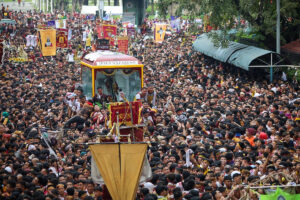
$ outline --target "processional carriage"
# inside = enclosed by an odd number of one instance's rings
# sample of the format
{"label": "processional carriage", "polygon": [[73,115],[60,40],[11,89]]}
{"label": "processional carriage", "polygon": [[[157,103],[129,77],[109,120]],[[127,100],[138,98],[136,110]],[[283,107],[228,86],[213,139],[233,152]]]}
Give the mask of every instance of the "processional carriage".
{"label": "processional carriage", "polygon": [[81,70],[82,86],[84,94],[89,98],[93,98],[97,93],[97,88],[101,87],[104,94],[109,100],[108,106],[109,114],[109,120],[108,127],[110,130],[108,135],[100,136],[98,143],[88,144],[92,154],[92,177],[95,183],[105,183],[111,197],[115,200],[134,199],[136,194],[137,188],[139,183],[144,181],[151,176],[151,169],[146,154],[148,144],[143,142],[144,126],[140,121],[141,102],[134,100],[136,94],[140,91],[143,86],[143,64],[137,59],[131,56],[115,52],[99,50],[91,53],[84,56],[81,62]]}

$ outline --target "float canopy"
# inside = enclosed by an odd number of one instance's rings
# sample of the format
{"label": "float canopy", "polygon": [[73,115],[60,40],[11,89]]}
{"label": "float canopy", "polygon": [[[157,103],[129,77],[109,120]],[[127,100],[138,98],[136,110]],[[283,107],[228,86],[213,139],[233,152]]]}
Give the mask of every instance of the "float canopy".
{"label": "float canopy", "polygon": [[95,51],[97,52],[90,53],[85,56],[84,57],[81,63],[82,64],[86,66],[94,69],[109,68],[122,68],[139,67],[143,67],[142,63],[136,58],[131,56],[116,52],[106,51]]}
{"label": "float canopy", "polygon": [[118,92],[117,91],[111,92],[114,91],[110,88],[107,88],[109,82],[113,82],[128,96],[126,96],[131,102],[136,94],[136,93],[140,91],[143,86],[143,64],[135,57],[116,52],[106,51],[99,51],[101,50],[85,55],[81,62],[82,66],[81,76],[82,76],[83,91],[86,96],[91,97],[95,95],[95,89],[99,86],[103,87],[104,91],[103,91],[105,95],[116,97]]}

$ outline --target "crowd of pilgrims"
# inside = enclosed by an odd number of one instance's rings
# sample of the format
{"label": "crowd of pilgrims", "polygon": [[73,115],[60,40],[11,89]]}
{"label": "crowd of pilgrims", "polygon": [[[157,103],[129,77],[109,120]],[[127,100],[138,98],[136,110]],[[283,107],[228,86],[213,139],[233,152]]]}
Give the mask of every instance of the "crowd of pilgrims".
{"label": "crowd of pilgrims", "polygon": [[[192,43],[195,37],[187,34],[188,23],[179,31],[166,36],[164,42],[160,44],[154,43],[149,35],[153,35],[150,27],[156,20],[146,20],[142,30],[138,30],[134,36],[130,38],[129,52],[144,63],[144,87],[136,96],[136,100],[142,101],[142,122],[146,124],[144,138],[149,145],[147,154],[152,171],[152,178],[139,185],[136,199],[145,200],[168,200],[249,199],[259,199],[260,194],[267,194],[271,189],[250,189],[248,186],[300,184],[300,162],[299,158],[300,114],[299,84],[294,80],[282,81],[278,76],[271,84],[264,76],[265,72],[260,70],[247,72],[220,62],[192,50]],[[95,21],[78,14],[71,14],[58,11],[52,14],[34,12],[9,12],[9,18],[15,20],[16,24],[8,25],[2,24],[0,30],[6,46],[0,73],[0,109],[1,113],[0,134],[0,199],[27,200],[75,200],[110,199],[106,186],[93,183],[91,175],[91,155],[87,145],[81,144],[95,141],[98,135],[106,135],[109,131],[106,125],[108,116],[105,95],[99,87],[94,99],[86,98],[80,85],[80,57],[91,51],[82,39],[83,31],[89,30],[92,34],[92,39],[96,40]],[[28,35],[35,36],[38,24],[43,24],[63,16],[67,19],[68,27],[73,32],[67,49],[57,49],[57,56],[43,57],[37,45],[26,47]],[[15,62],[8,59],[19,56],[24,53],[31,59],[27,62]],[[118,19],[112,21],[119,26],[119,32],[122,32],[122,25]],[[294,187],[297,194],[300,187]]]}

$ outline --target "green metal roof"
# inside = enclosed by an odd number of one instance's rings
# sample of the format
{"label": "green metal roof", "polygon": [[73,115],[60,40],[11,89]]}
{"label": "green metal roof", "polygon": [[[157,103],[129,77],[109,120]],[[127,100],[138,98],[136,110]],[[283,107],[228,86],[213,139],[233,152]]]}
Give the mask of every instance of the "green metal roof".
{"label": "green metal roof", "polygon": [[260,57],[267,54],[272,53],[272,51],[267,50],[251,46],[249,46],[245,48],[235,52],[231,55],[228,61],[228,63],[232,64],[243,69],[248,71],[249,70],[249,66],[251,62]]}
{"label": "green metal roof", "polygon": [[199,36],[193,44],[193,48],[194,50],[202,53],[215,59],[223,62],[227,62],[248,71],[250,63],[256,59],[264,55],[271,53],[276,53],[270,51],[255,47],[246,45],[239,43],[233,42],[229,42],[228,46],[227,48],[217,47],[213,45],[212,39],[207,36],[207,34],[203,34]]}
{"label": "green metal roof", "polygon": [[234,42],[230,42],[227,48],[218,47],[214,46],[214,44],[210,38],[205,34],[201,34],[194,43],[193,45],[194,49],[195,50],[205,54],[206,55],[214,58],[223,62],[227,62],[228,59],[232,53],[233,53],[237,50],[242,49],[247,47],[247,45],[245,45],[238,43]]}

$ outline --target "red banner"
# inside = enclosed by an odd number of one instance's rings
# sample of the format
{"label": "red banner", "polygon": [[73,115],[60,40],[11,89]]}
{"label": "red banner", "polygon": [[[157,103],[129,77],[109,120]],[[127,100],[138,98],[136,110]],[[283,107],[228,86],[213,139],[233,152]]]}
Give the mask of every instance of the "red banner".
{"label": "red banner", "polygon": [[125,53],[123,54],[128,54],[128,38],[126,37],[118,37],[118,52]]}
{"label": "red banner", "polygon": [[113,46],[114,46],[114,42],[117,35],[117,27],[118,26],[114,25],[103,24],[102,26],[103,36],[105,39],[109,39],[110,41],[110,45]]}
{"label": "red banner", "polygon": [[98,36],[98,38],[103,38],[103,36],[102,25],[98,25],[97,24],[96,29]]}
{"label": "red banner", "polygon": [[66,29],[57,29],[56,40],[56,46],[62,48],[67,48],[68,46],[68,30]]}
{"label": "red banner", "polygon": [[132,125],[137,124],[139,123],[139,119],[140,115],[139,111],[141,106],[141,102],[129,102],[131,103],[132,111],[132,123],[131,120],[131,110],[128,102],[118,102],[116,103],[110,103],[109,108],[110,117],[109,118],[109,127],[111,128],[114,123],[117,123],[117,111],[119,114],[119,125],[124,125],[128,126]]}
{"label": "red banner", "polygon": [[130,36],[135,35],[135,28],[133,27],[127,27],[127,35]]}

